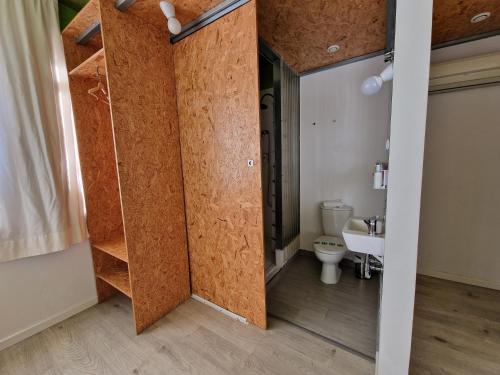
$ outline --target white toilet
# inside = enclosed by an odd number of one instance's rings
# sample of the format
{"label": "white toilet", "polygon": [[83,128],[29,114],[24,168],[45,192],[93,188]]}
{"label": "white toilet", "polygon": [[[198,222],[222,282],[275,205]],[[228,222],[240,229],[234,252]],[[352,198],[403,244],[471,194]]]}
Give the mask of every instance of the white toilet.
{"label": "white toilet", "polygon": [[353,208],[343,204],[341,200],[327,201],[321,203],[322,224],[324,235],[318,238],[314,242],[314,251],[317,257],[323,264],[322,266],[321,281],[326,284],[337,284],[341,275],[341,271],[338,265],[343,258],[347,250],[346,246],[342,237],[342,230],[348,219],[352,216]]}

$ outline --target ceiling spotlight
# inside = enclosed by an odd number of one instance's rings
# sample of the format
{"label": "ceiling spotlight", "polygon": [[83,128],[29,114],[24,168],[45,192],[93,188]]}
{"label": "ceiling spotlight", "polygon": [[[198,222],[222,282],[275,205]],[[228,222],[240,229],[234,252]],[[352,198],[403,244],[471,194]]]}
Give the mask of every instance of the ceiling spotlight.
{"label": "ceiling spotlight", "polygon": [[335,44],[333,45],[332,45],[327,48],[327,52],[331,54],[334,54],[340,50],[340,46]]}
{"label": "ceiling spotlight", "polygon": [[490,12],[483,12],[478,14],[477,14],[471,18],[470,22],[473,23],[478,23],[490,18],[491,14]]}
{"label": "ceiling spotlight", "polygon": [[361,90],[364,95],[373,95],[380,91],[383,85],[383,83],[389,81],[393,79],[393,64],[391,63],[378,75],[371,76],[364,80],[361,86]]}
{"label": "ceiling spotlight", "polygon": [[160,7],[161,9],[168,21],[167,24],[169,30],[172,34],[176,35],[180,33],[182,28],[181,24],[175,16],[175,9],[174,5],[169,2],[165,1],[161,1],[160,3]]}

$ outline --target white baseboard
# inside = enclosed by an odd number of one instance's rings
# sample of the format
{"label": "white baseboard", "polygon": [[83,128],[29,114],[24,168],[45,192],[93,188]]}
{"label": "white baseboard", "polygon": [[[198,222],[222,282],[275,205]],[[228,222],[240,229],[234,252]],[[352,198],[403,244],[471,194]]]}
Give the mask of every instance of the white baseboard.
{"label": "white baseboard", "polygon": [[289,245],[282,249],[275,249],[275,265],[270,269],[266,269],[265,280],[266,284],[277,274],[300,249],[300,235],[295,238],[295,239],[291,241]]}
{"label": "white baseboard", "polygon": [[237,320],[241,322],[241,323],[248,324],[248,322],[246,318],[234,313],[219,306],[197,295],[193,294],[192,293],[191,298],[208,306],[219,312],[220,312],[229,317],[235,320]]}
{"label": "white baseboard", "polygon": [[5,349],[27,338],[36,334],[81,312],[98,303],[97,297],[93,297],[93,298],[73,306],[63,311],[53,315],[45,319],[15,333],[4,338],[0,338],[0,351]]}
{"label": "white baseboard", "polygon": [[285,247],[282,249],[277,249],[275,250],[276,262],[276,266],[280,269],[297,253],[300,247],[300,235],[293,240]]}
{"label": "white baseboard", "polygon": [[266,269],[265,276],[265,282],[266,284],[280,271],[282,267],[277,267],[279,266],[275,265],[271,268],[270,269]]}
{"label": "white baseboard", "polygon": [[498,290],[500,290],[500,281],[481,279],[473,278],[466,276],[455,274],[443,272],[436,271],[422,270],[418,270],[418,274],[442,279],[481,287]]}

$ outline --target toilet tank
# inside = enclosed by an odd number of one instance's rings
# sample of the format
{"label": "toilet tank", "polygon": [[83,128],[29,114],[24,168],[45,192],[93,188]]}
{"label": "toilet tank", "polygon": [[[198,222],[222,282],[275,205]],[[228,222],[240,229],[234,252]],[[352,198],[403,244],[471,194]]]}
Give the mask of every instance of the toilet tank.
{"label": "toilet tank", "polygon": [[342,237],[342,230],[347,220],[351,217],[353,212],[353,208],[344,204],[341,200],[336,200],[334,201],[328,201],[322,202],[321,206],[322,220],[323,231],[325,235]]}

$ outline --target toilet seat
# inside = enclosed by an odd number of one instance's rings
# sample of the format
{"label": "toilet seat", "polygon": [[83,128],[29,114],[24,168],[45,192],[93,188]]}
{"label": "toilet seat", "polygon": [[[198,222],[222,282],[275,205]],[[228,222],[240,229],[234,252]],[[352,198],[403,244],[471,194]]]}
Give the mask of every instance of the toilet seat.
{"label": "toilet seat", "polygon": [[321,236],[314,241],[314,246],[315,250],[321,253],[328,254],[340,254],[346,252],[347,248],[343,239],[338,237],[332,236]]}

